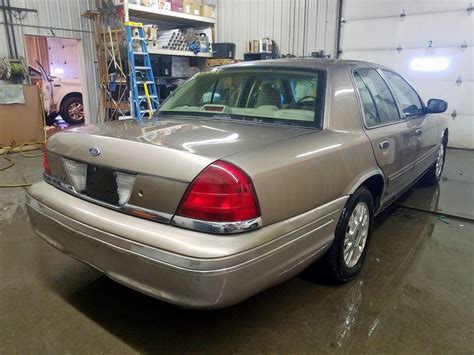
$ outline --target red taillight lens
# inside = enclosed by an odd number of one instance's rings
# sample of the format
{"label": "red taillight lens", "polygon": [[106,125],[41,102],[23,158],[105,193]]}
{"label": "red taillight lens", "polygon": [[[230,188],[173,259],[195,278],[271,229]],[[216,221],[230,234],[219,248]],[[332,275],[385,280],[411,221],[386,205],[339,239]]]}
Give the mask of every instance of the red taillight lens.
{"label": "red taillight lens", "polygon": [[46,144],[44,145],[43,154],[43,163],[44,173],[47,175],[51,176],[51,172],[50,168],[49,163],[46,152]]}
{"label": "red taillight lens", "polygon": [[216,161],[201,172],[194,180],[189,187],[177,211],[177,215],[195,219],[217,222],[233,222],[249,220],[260,216],[260,212],[257,197],[251,179],[241,170],[235,166],[229,163],[221,161]]}

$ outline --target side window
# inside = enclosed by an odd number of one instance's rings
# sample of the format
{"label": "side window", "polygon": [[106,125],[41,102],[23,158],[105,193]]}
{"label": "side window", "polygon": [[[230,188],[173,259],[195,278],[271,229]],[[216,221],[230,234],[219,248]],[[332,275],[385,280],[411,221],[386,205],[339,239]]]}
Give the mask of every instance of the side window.
{"label": "side window", "polygon": [[354,72],[354,76],[356,84],[361,100],[364,113],[364,118],[367,126],[370,127],[380,124],[380,120],[375,103],[370,92],[368,88],[365,84],[358,72]]}
{"label": "side window", "polygon": [[399,75],[389,71],[383,70],[385,76],[392,87],[403,109],[403,112],[406,117],[410,117],[417,116],[423,114],[423,106],[420,99],[418,95],[412,87]]}
{"label": "side window", "polygon": [[[373,126],[378,124],[382,124],[399,121],[400,117],[395,101],[387,85],[379,74],[375,69],[360,69],[354,72],[356,80],[358,88],[361,98],[365,97],[364,112],[370,112],[365,114],[366,122],[368,126]],[[368,98],[370,97],[372,103],[371,104]]]}

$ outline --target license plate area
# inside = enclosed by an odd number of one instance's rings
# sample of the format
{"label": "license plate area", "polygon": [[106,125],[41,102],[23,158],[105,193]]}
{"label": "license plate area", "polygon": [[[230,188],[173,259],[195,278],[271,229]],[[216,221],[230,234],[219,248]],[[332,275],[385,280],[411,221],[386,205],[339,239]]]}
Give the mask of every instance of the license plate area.
{"label": "license plate area", "polygon": [[91,165],[87,165],[87,174],[86,187],[84,193],[89,197],[112,205],[119,206],[119,196],[117,188],[116,172],[113,170],[108,168]]}

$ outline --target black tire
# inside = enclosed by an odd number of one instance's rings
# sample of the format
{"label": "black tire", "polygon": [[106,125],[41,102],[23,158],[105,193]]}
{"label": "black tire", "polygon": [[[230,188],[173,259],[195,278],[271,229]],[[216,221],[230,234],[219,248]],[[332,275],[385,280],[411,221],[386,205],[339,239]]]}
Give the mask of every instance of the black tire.
{"label": "black tire", "polygon": [[[444,139],[440,146],[436,160],[433,164],[427,171],[420,180],[423,184],[430,185],[437,185],[441,178],[444,167],[445,160],[446,156],[446,143]],[[438,168],[438,164],[442,164],[439,170]],[[442,156],[440,161],[440,155],[442,151]]]}
{"label": "black tire", "polygon": [[61,108],[60,112],[63,119],[70,124],[79,124],[84,122],[84,110],[82,96],[80,95],[71,95],[66,97],[61,104]]}
{"label": "black tire", "polygon": [[[337,283],[344,283],[350,281],[360,272],[366,257],[372,233],[374,213],[374,202],[371,192],[365,187],[361,187],[352,194],[342,212],[335,231],[335,238],[331,246],[321,261],[326,275],[330,281]],[[360,204],[367,207],[368,211],[368,228],[362,252],[354,265],[348,266],[344,258],[344,251],[346,235],[349,229],[349,222],[354,210]],[[356,234],[356,239],[358,238]]]}

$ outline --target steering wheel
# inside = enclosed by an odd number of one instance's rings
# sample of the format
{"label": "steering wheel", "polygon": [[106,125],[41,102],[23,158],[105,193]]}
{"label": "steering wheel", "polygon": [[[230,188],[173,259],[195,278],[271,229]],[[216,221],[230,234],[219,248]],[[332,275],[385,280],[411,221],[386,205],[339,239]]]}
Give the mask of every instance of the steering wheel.
{"label": "steering wheel", "polygon": [[290,106],[293,108],[299,108],[303,106],[314,106],[314,101],[315,103],[316,99],[314,96],[304,96]]}

